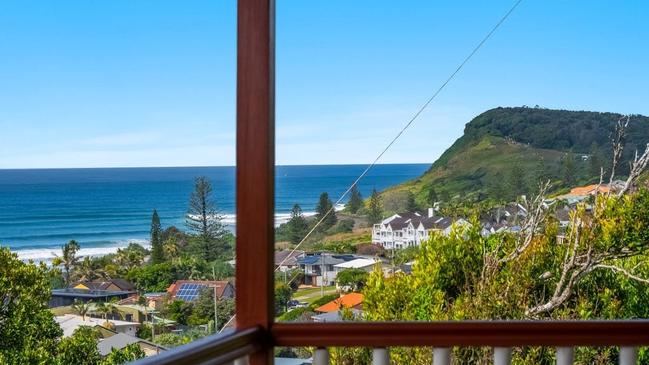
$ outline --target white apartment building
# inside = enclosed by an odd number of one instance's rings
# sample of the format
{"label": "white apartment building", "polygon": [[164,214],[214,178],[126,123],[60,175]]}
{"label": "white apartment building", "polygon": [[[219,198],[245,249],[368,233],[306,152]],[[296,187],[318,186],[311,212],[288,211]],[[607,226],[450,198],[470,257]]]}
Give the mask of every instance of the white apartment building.
{"label": "white apartment building", "polygon": [[411,213],[399,213],[387,218],[380,223],[373,226],[372,235],[372,243],[378,244],[382,245],[385,249],[401,249],[409,247],[418,246],[429,239],[431,232],[436,231],[446,234],[450,233],[453,223],[460,224],[469,224],[465,219],[459,219],[454,221],[450,218],[435,216],[433,208],[429,208],[427,216],[417,212]]}

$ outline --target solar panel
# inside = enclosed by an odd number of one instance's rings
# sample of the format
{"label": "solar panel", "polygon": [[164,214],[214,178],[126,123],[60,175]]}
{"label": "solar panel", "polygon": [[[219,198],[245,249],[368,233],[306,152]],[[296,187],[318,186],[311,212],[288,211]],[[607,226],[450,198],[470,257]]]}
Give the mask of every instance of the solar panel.
{"label": "solar panel", "polygon": [[192,301],[198,298],[200,291],[204,288],[208,287],[208,285],[203,284],[189,283],[185,283],[180,286],[176,293],[176,298],[186,301]]}

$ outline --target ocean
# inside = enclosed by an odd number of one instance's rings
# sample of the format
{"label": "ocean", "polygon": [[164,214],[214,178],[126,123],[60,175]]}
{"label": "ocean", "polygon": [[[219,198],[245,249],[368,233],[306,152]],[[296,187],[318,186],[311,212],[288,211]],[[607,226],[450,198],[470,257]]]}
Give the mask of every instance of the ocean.
{"label": "ocean", "polygon": [[[80,255],[98,255],[114,252],[132,242],[147,245],[152,211],[157,208],[163,228],[174,225],[183,229],[189,199],[195,176],[207,176],[213,184],[215,200],[226,225],[231,228],[235,225],[235,167],[178,167],[174,168],[125,168],[0,170],[0,245],[10,247],[21,259],[50,260],[65,242],[74,239],[81,244]],[[309,166],[276,166],[276,223],[285,222],[293,205],[299,203],[306,215],[313,212],[321,192],[327,191],[334,203],[364,169],[366,165],[313,165]],[[364,197],[368,197],[374,187],[378,190],[418,177],[428,168],[429,164],[388,164],[375,166],[359,184],[359,188]]]}

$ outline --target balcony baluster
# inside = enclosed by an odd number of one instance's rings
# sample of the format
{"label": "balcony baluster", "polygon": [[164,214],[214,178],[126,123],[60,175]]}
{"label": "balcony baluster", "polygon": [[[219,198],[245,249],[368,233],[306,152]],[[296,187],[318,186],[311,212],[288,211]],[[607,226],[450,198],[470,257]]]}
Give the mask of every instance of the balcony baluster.
{"label": "balcony baluster", "polygon": [[389,360],[389,353],[388,349],[384,348],[377,348],[373,349],[373,356],[372,365],[389,365],[390,361]]}
{"label": "balcony baluster", "polygon": [[434,348],[433,351],[433,365],[450,365],[451,361],[451,348]]}
{"label": "balcony baluster", "polygon": [[574,360],[574,348],[572,347],[557,347],[556,352],[556,361],[557,365],[572,365]]}

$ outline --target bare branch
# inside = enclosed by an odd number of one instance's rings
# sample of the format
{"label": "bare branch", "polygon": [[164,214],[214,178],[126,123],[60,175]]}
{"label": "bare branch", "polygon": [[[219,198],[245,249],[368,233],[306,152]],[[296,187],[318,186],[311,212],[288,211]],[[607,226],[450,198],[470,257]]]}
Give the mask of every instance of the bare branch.
{"label": "bare branch", "polygon": [[513,260],[520,256],[530,245],[537,233],[538,229],[545,218],[546,212],[543,204],[546,192],[547,192],[550,186],[550,180],[540,185],[539,192],[527,207],[527,214],[521,226],[515,249],[508,255],[499,261],[499,263],[505,263]]}
{"label": "bare branch", "polygon": [[649,284],[649,279],[643,278],[635,275],[631,273],[625,269],[612,265],[599,264],[594,266],[597,268],[608,269],[622,274],[628,278],[634,280],[647,284]]}
{"label": "bare branch", "polygon": [[620,161],[621,161],[624,148],[626,142],[627,130],[628,125],[630,120],[630,115],[620,117],[617,123],[611,139],[613,150],[613,158],[611,171],[609,183],[609,187],[613,182],[614,178],[616,169]]}
{"label": "bare branch", "polygon": [[628,191],[635,181],[642,173],[646,169],[649,162],[649,144],[648,142],[642,155],[638,156],[637,150],[635,154],[634,160],[631,165],[630,173],[622,189],[618,192],[618,196],[622,196],[624,194]]}

